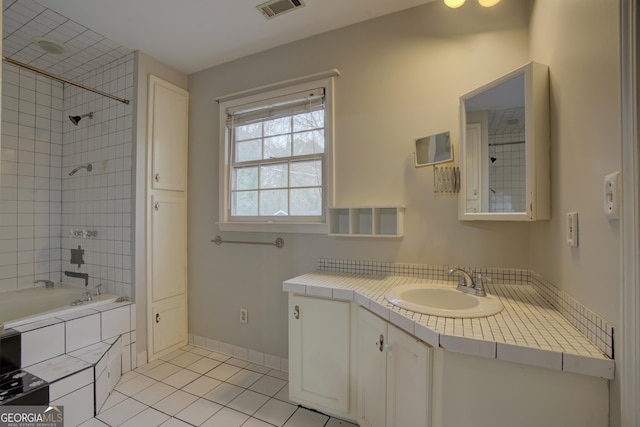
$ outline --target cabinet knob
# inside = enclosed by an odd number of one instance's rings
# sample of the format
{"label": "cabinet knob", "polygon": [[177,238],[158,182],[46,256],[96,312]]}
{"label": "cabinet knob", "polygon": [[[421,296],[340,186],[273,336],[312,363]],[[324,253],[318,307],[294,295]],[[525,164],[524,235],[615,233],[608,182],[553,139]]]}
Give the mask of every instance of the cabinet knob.
{"label": "cabinet knob", "polygon": [[160,315],[158,312],[155,317],[155,322],[158,323],[160,322]]}
{"label": "cabinet knob", "polygon": [[299,307],[297,304],[294,308],[294,310],[293,315],[295,319],[299,319],[300,315],[300,312]]}
{"label": "cabinet knob", "polygon": [[154,207],[155,211],[159,211],[160,207],[160,203],[159,202],[155,202]]}
{"label": "cabinet knob", "polygon": [[155,182],[159,182],[160,181],[160,177],[159,173],[156,173],[154,176],[154,178]]}
{"label": "cabinet knob", "polygon": [[380,352],[383,352],[384,350],[384,336],[381,334],[380,333],[379,339],[375,344],[378,348]]}

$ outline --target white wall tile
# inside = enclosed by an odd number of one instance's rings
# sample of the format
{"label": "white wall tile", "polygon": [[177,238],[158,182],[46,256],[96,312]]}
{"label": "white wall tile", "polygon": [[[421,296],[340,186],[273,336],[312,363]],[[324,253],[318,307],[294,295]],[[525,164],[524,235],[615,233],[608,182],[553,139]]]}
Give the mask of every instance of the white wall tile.
{"label": "white wall tile", "polygon": [[56,381],[50,385],[49,390],[50,396],[50,400],[56,400],[85,386],[93,383],[94,378],[93,369],[89,368],[60,380]]}
{"label": "white wall tile", "polygon": [[65,352],[64,323],[57,324],[41,328],[26,332],[21,335],[22,345],[22,366],[28,366],[61,355]]}
{"label": "white wall tile", "polygon": [[101,324],[100,313],[95,314],[66,322],[66,352],[70,352],[83,347],[99,342],[101,335]]}
{"label": "white wall tile", "polygon": [[94,398],[93,385],[88,385],[74,392],[64,396],[51,402],[52,405],[60,405],[64,406],[65,410],[64,414],[65,418],[65,425],[73,426],[78,425],[93,417],[94,413]]}
{"label": "white wall tile", "polygon": [[102,340],[122,334],[130,330],[130,317],[131,313],[128,305],[126,306],[107,311],[101,312],[102,318],[101,322],[102,332]]}

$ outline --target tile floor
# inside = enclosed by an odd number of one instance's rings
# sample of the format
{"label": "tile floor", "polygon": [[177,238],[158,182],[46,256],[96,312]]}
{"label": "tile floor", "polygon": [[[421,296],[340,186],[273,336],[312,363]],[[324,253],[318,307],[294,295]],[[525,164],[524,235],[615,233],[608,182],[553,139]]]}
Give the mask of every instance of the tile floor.
{"label": "tile floor", "polygon": [[124,375],[121,379],[97,416],[83,424],[82,427],[126,426],[137,427],[161,426],[166,427],[196,426],[215,427],[336,427],[341,426],[356,427],[350,423],[299,407],[288,401],[288,374],[227,356],[223,354],[192,346],[187,346]]}

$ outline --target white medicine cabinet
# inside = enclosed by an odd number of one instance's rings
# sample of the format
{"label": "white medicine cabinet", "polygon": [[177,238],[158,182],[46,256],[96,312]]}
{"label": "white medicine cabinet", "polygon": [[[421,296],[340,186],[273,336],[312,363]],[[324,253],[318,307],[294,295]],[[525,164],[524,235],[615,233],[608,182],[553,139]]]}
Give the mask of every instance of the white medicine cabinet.
{"label": "white medicine cabinet", "polygon": [[526,221],[550,219],[549,103],[549,89],[548,66],[539,63],[531,62],[461,97],[460,102],[461,151],[461,189],[459,199],[459,220],[483,220]]}

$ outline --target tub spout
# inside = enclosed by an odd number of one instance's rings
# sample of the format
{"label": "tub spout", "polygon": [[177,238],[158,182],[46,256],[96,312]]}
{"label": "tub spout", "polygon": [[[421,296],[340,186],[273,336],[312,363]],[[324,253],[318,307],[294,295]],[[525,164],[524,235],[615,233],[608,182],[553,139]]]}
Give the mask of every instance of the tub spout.
{"label": "tub spout", "polygon": [[40,283],[40,282],[44,283],[46,288],[53,288],[55,284],[54,283],[54,282],[50,280],[40,279],[35,281],[34,280],[34,284]]}
{"label": "tub spout", "polygon": [[84,279],[85,283],[85,287],[89,286],[88,285],[88,281],[89,277],[88,273],[81,273],[69,271],[64,271],[64,274],[69,277],[79,278]]}

